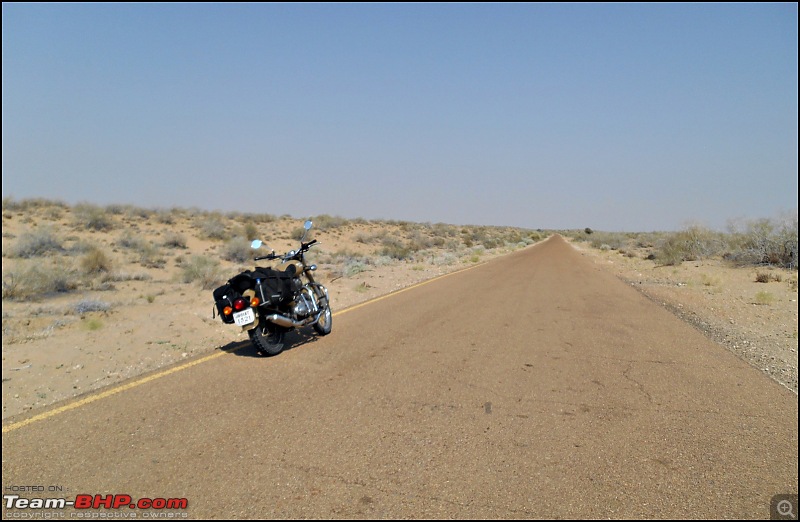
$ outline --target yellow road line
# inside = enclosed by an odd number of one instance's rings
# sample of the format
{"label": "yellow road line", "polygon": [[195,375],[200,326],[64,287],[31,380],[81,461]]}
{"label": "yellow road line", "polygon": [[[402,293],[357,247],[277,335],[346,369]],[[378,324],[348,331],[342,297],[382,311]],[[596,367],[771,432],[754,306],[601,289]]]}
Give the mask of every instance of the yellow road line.
{"label": "yellow road line", "polygon": [[2,427],[2,433],[4,434],[36,422],[79,407],[133,388],[160,378],[202,363],[226,354],[228,352],[218,352],[187,363],[137,380],[87,397],[21,421],[7,425]]}
{"label": "yellow road line", "polygon": [[[34,423],[77,408],[139,386],[155,380],[216,358],[236,350],[225,350],[201,358],[128,383],[78,400],[18,422],[3,426],[2,433],[4,434]],[[460,270],[441,275],[436,277],[372,299],[347,308],[333,314],[334,317],[399,294],[443,278],[475,268],[483,263]]]}

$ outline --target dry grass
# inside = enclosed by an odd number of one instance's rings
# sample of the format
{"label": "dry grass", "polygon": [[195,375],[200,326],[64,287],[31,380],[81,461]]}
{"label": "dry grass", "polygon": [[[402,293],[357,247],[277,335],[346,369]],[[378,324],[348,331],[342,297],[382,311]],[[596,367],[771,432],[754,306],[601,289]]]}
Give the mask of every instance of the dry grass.
{"label": "dry grass", "polygon": [[579,241],[589,242],[593,247],[603,250],[616,250],[626,255],[639,250],[646,250],[645,257],[663,266],[677,266],[684,262],[711,259],[724,259],[734,266],[771,266],[797,270],[798,223],[796,215],[772,220],[762,219],[731,225],[728,232],[713,231],[700,226],[691,226],[681,231],[668,233],[618,233],[600,232],[589,229],[565,231],[561,233]]}
{"label": "dry grass", "polygon": [[[37,199],[19,201],[3,199],[3,223],[27,223],[19,237],[4,233],[4,255],[20,261],[3,265],[3,298],[24,299],[37,294],[63,293],[82,288],[113,289],[110,283],[153,278],[139,269],[170,271],[171,267],[180,268],[177,275],[164,277],[209,288],[225,278],[226,274],[251,262],[253,253],[249,246],[250,240],[257,238],[270,241],[276,246],[296,241],[305,232],[297,218],[267,214],[253,214],[208,212],[196,209],[145,209],[128,205],[110,205],[105,207],[83,203],[71,207],[61,202]],[[352,278],[375,267],[397,264],[448,266],[481,261],[483,252],[506,252],[529,245],[547,236],[542,232],[516,228],[422,223],[398,221],[351,219],[323,214],[311,217],[314,227],[307,238],[316,237],[324,243],[357,245],[355,249],[317,249],[312,253],[335,277]],[[23,263],[22,259],[43,259],[60,266],[56,274],[41,263]],[[192,250],[188,257],[179,254],[183,250]]]}

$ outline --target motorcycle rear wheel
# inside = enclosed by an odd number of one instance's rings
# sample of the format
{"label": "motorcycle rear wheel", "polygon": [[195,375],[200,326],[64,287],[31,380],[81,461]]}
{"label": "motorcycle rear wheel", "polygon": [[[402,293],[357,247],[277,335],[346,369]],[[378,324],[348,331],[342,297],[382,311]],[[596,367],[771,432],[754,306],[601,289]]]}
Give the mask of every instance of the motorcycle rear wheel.
{"label": "motorcycle rear wheel", "polygon": [[283,351],[284,346],[283,342],[284,332],[274,328],[268,324],[260,325],[249,331],[250,338],[253,344],[262,355],[269,356],[273,356],[277,355]]}

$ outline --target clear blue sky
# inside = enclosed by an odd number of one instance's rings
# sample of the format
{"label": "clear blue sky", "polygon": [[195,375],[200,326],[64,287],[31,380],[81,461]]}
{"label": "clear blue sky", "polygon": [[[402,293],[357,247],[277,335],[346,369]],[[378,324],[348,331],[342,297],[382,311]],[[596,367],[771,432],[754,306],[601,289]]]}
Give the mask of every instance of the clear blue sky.
{"label": "clear blue sky", "polygon": [[798,209],[798,4],[16,4],[2,3],[2,197],[59,199],[68,203],[131,204],[151,208],[196,207],[213,210],[290,214],[299,218],[317,214],[470,224],[641,231],[679,229],[691,221],[723,229],[728,219],[772,217]]}

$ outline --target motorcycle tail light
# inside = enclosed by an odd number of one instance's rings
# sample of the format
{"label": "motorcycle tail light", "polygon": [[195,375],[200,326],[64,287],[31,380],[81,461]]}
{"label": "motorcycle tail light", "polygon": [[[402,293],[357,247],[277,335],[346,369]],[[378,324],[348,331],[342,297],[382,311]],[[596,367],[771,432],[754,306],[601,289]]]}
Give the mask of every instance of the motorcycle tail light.
{"label": "motorcycle tail light", "polygon": [[230,306],[225,306],[223,309],[223,314],[227,316],[232,314],[233,310]]}
{"label": "motorcycle tail light", "polygon": [[251,297],[250,305],[253,307],[257,307],[260,303],[260,299],[259,301],[258,297],[254,297],[252,299]]}
{"label": "motorcycle tail light", "polygon": [[233,308],[237,311],[239,311],[244,310],[247,306],[247,304],[244,299],[240,298],[235,300],[233,304]]}

